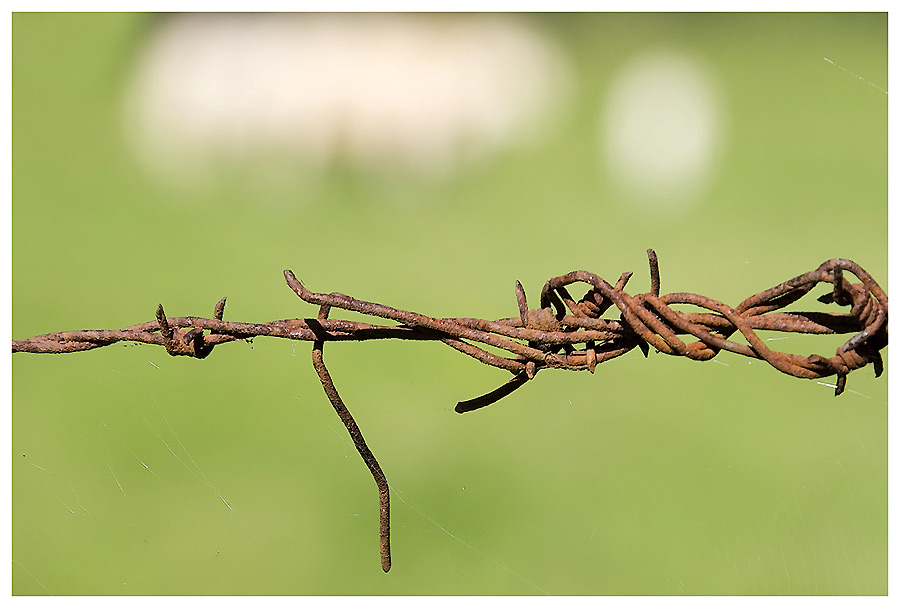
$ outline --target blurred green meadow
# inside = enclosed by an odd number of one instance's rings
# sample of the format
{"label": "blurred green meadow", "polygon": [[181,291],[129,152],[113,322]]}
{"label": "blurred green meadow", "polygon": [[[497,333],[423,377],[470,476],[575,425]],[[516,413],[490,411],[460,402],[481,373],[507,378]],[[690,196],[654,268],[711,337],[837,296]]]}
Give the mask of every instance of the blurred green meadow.
{"label": "blurred green meadow", "polygon": [[[122,344],[70,355],[15,354],[12,363],[12,592],[17,595],[294,594],[306,595],[549,594],[885,594],[887,590],[887,376],[875,380],[871,367],[852,373],[840,399],[823,383],[788,377],[762,363],[726,353],[705,364],[638,350],[581,374],[551,370],[490,408],[459,416],[453,405],[499,386],[509,376],[436,343],[375,342],[330,344],[324,353],[334,380],[392,484],[392,571],[379,569],[376,487],[317,382],[307,343],[262,338],[221,346],[205,361],[170,357],[160,347]],[[516,314],[514,281],[521,280],[533,306],[546,279],[580,268],[611,280],[633,270],[629,292],[649,290],[646,248],[659,253],[663,292],[697,292],[731,304],[837,257],[855,259],[887,289],[887,23],[886,14],[588,14],[505,16],[551,44],[568,68],[557,105],[533,118],[539,133],[433,175],[408,166],[375,169],[340,151],[321,164],[275,150],[240,158],[217,144],[171,144],[187,158],[212,158],[196,180],[171,179],[144,161],[123,118],[135,73],[147,47],[178,15],[17,13],[13,17],[12,335],[15,340],[52,331],[119,328],[153,319],[159,302],[170,316],[211,316],[216,301],[227,295],[226,320],[256,322],[316,315],[283,282],[288,267],[313,291],[342,293],[434,316],[508,317]],[[623,75],[646,53],[673,54],[702,67],[713,115],[704,168],[690,188],[670,181],[651,193],[623,182],[605,140],[624,121],[604,121]],[[795,336],[771,343],[779,350],[830,356],[843,338]],[[198,118],[184,132],[201,132]]]}

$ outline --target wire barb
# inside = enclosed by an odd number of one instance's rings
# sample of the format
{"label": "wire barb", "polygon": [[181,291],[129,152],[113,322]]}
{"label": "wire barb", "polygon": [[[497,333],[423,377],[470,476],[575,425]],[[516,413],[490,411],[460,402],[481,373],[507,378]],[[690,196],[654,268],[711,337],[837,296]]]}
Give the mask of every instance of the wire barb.
{"label": "wire barb", "polygon": [[[439,341],[487,365],[510,371],[514,376],[499,387],[479,397],[458,402],[454,411],[464,414],[498,402],[535,377],[542,368],[595,371],[596,365],[623,355],[636,347],[648,357],[650,346],[663,353],[703,361],[714,358],[722,350],[765,361],[774,368],[793,377],[816,379],[836,375],[835,396],[845,391],[848,373],[872,363],[877,378],[883,371],[881,352],[888,344],[888,297],[874,279],[854,261],[837,258],[824,262],[818,268],[749,297],[735,307],[701,295],[681,292],[661,295],[658,256],[649,248],[650,292],[631,296],[624,289],[633,273],[625,271],[613,285],[588,271],[574,271],[548,280],[541,291],[539,308],[529,309],[523,286],[516,280],[517,316],[504,319],[436,318],[338,294],[315,293],[305,288],[290,269],[283,271],[286,282],[299,298],[320,308],[316,318],[282,320],[260,324],[223,321],[225,297],[215,306],[213,318],[167,317],[161,304],[156,310],[156,320],[119,330],[57,332],[12,342],[12,352],[61,353],[85,351],[125,341],[162,345],[173,356],[207,357],[217,344],[263,336],[313,342],[313,365],[327,395],[376,482],[379,492],[381,561],[385,573],[390,567],[389,489],[385,475],[336,390],[323,358],[324,342],[390,339]],[[757,335],[761,330],[805,334],[853,334],[831,358],[816,354],[806,356],[774,351]],[[781,311],[810,292],[820,282],[832,286],[818,301],[851,309],[845,314]],[[394,322],[393,326],[329,319],[331,309],[343,309]],[[570,295],[569,286],[579,283],[589,286],[584,296],[577,301]],[[674,306],[693,306],[702,312],[684,312]],[[619,312],[618,318],[603,318],[613,308]],[[851,283],[846,274],[852,274],[861,282]],[[730,339],[739,333],[744,343]]]}

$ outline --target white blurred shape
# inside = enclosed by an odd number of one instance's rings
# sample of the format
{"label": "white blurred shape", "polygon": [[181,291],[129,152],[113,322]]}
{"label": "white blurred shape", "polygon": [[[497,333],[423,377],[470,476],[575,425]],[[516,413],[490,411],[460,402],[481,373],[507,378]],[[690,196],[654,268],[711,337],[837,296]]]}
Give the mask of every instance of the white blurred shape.
{"label": "white blurred shape", "polygon": [[127,131],[138,154],[154,172],[172,177],[209,174],[210,169],[245,170],[274,161],[304,174],[341,156],[366,169],[445,175],[509,146],[529,141],[557,114],[569,88],[569,71],[564,55],[545,38],[512,16],[343,15],[188,15],[169,18],[154,33],[141,58],[125,102]]}
{"label": "white blurred shape", "polygon": [[676,53],[655,51],[642,54],[630,61],[613,81],[602,119],[604,158],[611,178],[620,191],[645,208],[679,210],[698,199],[710,184],[718,163],[725,123],[723,102],[710,72],[704,69],[698,61]]}

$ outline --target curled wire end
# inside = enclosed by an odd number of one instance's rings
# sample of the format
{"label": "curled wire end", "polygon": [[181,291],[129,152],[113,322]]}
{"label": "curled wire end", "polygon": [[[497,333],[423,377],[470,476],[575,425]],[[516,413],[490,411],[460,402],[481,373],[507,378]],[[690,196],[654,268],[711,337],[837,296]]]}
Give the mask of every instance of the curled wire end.
{"label": "curled wire end", "polygon": [[620,291],[623,290],[627,283],[633,275],[633,272],[629,271],[621,274],[615,285],[615,289]]}
{"label": "curled wire end", "polygon": [[291,270],[287,269],[284,272],[284,276],[288,285],[299,297],[305,301],[309,301],[313,293],[304,287]]}
{"label": "curled wire end", "polygon": [[290,269],[286,269],[283,273],[287,283],[298,295],[305,289]]}
{"label": "curled wire end", "polygon": [[522,371],[517,374],[507,382],[496,389],[484,395],[468,400],[458,402],[454,409],[458,413],[464,413],[476,410],[492,404],[511,393],[530,379],[526,372]]}

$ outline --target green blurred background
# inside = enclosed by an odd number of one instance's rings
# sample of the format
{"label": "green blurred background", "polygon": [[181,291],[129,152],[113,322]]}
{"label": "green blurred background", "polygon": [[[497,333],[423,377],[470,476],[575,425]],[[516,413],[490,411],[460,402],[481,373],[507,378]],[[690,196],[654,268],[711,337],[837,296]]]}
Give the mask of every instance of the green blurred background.
{"label": "green blurred background", "polygon": [[[728,353],[707,364],[636,351],[599,367],[594,375],[551,371],[491,408],[465,415],[453,413],[455,402],[491,390],[509,377],[435,343],[331,344],[325,353],[333,378],[392,483],[393,570],[384,575],[378,563],[376,487],[327,401],[309,362],[309,344],[263,339],[221,346],[205,361],[169,357],[160,347],[119,345],[69,356],[13,356],[13,594],[884,594],[887,590],[887,380],[866,369],[850,375],[846,395]],[[315,315],[283,284],[282,269],[292,268],[311,290],[340,292],[436,316],[505,317],[515,315],[514,280],[520,279],[534,304],[544,280],[577,268],[611,279],[632,270],[631,291],[647,290],[646,247],[659,252],[663,291],[699,292],[732,304],[837,256],[856,260],[887,288],[887,17],[883,14],[520,15],[507,18],[555,45],[569,67],[566,99],[537,137],[436,177],[401,168],[380,173],[339,155],[317,170],[284,171],[270,180],[259,157],[214,168],[195,184],[166,180],[141,162],[123,129],[123,101],[144,48],[174,17],[127,14],[16,14],[13,18],[13,338],[71,329],[111,329],[151,320],[160,301],[170,316],[211,316],[215,301],[227,295],[226,320],[258,321]],[[720,136],[710,177],[681,204],[648,203],[614,182],[604,158],[602,117],[616,79],[648,49],[696,59],[715,84]],[[790,352],[831,354],[841,339],[792,337],[772,344]]]}

